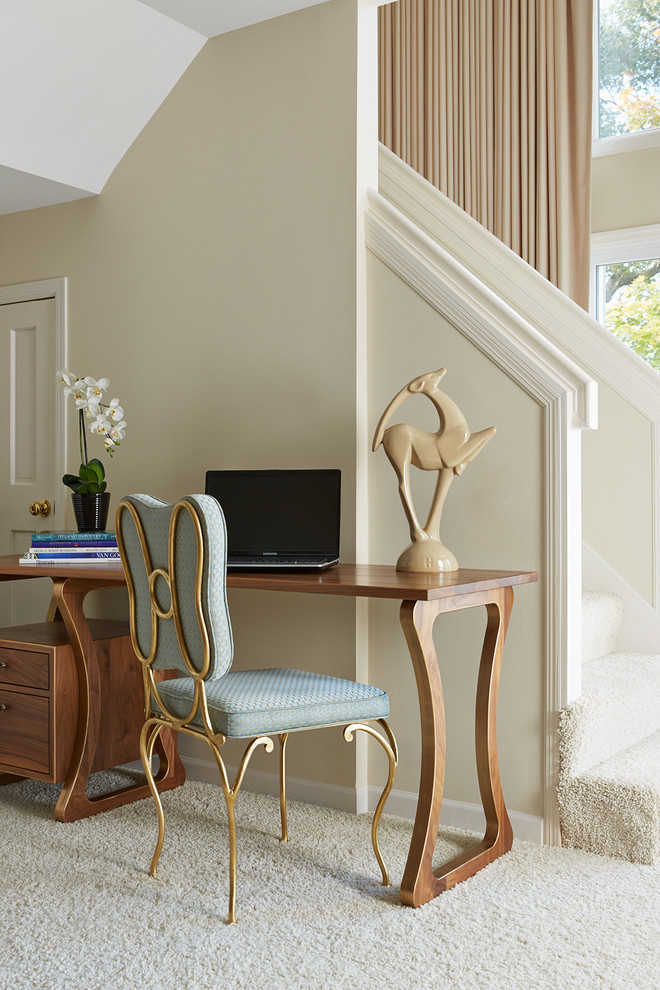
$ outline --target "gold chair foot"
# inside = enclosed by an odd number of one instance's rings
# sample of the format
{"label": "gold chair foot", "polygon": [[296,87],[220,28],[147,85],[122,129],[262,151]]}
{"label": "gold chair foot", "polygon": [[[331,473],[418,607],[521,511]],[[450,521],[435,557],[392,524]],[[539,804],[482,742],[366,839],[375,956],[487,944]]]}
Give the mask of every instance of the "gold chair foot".
{"label": "gold chair foot", "polygon": [[278,737],[280,745],[280,753],[279,774],[280,792],[281,842],[288,842],[288,824],[286,802],[286,748],[289,736],[289,733],[280,733]]}
{"label": "gold chair foot", "polygon": [[387,887],[391,886],[390,878],[381,853],[378,841],[378,829],[381,815],[395,779],[398,762],[398,751],[395,737],[384,718],[377,721],[385,733],[386,739],[370,725],[365,723],[352,723],[345,728],[344,737],[348,742],[352,741],[354,731],[359,730],[365,731],[379,742],[388,756],[388,779],[377,805],[372,822],[372,844],[382,875],[382,886]]}

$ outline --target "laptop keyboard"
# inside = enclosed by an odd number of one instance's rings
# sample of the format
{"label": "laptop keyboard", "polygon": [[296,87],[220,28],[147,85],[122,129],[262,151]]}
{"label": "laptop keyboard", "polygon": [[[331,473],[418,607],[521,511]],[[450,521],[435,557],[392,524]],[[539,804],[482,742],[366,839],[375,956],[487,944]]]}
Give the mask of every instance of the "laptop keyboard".
{"label": "laptop keyboard", "polygon": [[295,558],[276,556],[266,556],[232,555],[228,560],[228,567],[253,567],[257,568],[268,567],[309,567],[314,568],[331,565],[337,561],[329,560],[326,556]]}

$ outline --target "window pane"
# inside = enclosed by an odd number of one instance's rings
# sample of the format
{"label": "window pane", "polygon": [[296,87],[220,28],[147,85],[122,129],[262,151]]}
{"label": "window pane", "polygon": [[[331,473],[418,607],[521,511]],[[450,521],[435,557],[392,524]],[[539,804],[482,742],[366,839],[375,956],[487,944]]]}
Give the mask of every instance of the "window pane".
{"label": "window pane", "polygon": [[660,127],[660,0],[599,0],[599,83],[600,107],[599,134],[600,138],[652,129]]}
{"label": "window pane", "polygon": [[658,371],[660,371],[660,259],[647,260],[597,266],[597,318],[613,333]]}

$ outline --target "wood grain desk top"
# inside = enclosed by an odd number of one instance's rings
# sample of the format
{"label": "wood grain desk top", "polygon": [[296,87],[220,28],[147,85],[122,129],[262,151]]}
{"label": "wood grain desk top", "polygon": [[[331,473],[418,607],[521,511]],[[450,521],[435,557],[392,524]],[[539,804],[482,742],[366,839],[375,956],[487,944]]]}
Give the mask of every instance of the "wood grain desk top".
{"label": "wood grain desk top", "polygon": [[228,575],[228,587],[261,589],[357,597],[369,597],[428,601],[495,588],[534,582],[539,576],[534,572],[463,569],[443,574],[427,574],[396,571],[393,565],[340,564],[320,572],[233,572]]}
{"label": "wood grain desk top", "polygon": [[[227,587],[357,597],[368,597],[428,601],[497,588],[535,582],[539,579],[536,572],[472,569],[463,568],[456,571],[439,574],[399,572],[391,565],[340,564],[319,572],[286,572],[280,571],[228,572]],[[77,578],[119,586],[126,584],[123,569],[111,565],[91,566],[58,564],[52,565],[19,565],[17,555],[0,556],[0,579],[31,578],[39,576]]]}

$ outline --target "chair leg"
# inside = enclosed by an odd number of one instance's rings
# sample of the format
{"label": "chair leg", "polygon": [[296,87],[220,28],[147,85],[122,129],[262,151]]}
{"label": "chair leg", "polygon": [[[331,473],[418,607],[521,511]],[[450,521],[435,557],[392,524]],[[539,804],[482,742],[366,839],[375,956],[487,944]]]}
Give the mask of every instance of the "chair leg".
{"label": "chair leg", "polygon": [[153,855],[149,873],[152,877],[156,875],[156,869],[163,846],[165,826],[164,817],[161,800],[155,781],[152,768],[153,752],[156,741],[163,727],[162,722],[151,720],[146,720],[141,731],[139,744],[141,757],[148,784],[155,803],[158,817],[158,836],[156,848]]}
{"label": "chair leg", "polygon": [[234,784],[230,786],[225,765],[218,748],[209,738],[205,737],[216,760],[220,775],[227,808],[229,835],[229,892],[228,923],[233,924],[236,920],[237,855],[235,818],[234,807],[249,761],[254,751],[261,744],[269,754],[274,748],[272,740],[268,737],[262,736],[251,741],[245,751],[237,772]]}
{"label": "chair leg", "polygon": [[287,815],[286,802],[286,748],[289,736],[289,733],[280,733],[278,737],[280,744],[280,804],[281,826],[281,842],[288,842],[288,837]]}
{"label": "chair leg", "polygon": [[398,751],[395,738],[387,722],[383,719],[379,719],[378,723],[382,728],[387,738],[385,738],[370,725],[365,723],[353,723],[347,726],[344,731],[344,737],[348,742],[352,741],[354,731],[359,730],[365,731],[379,742],[387,754],[389,763],[387,782],[378,802],[372,823],[372,844],[382,875],[382,886],[390,886],[389,874],[382,858],[378,841],[378,828],[383,809],[393,785],[396,774],[398,759]]}

